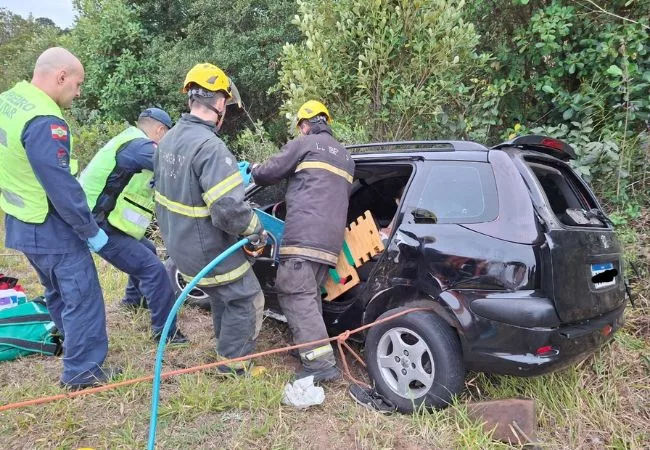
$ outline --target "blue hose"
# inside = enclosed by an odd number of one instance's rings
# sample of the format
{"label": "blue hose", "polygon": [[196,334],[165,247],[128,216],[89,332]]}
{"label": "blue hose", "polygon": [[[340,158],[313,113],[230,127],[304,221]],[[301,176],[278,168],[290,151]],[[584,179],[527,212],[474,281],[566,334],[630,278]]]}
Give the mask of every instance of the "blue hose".
{"label": "blue hose", "polygon": [[162,361],[165,347],[171,324],[176,316],[177,312],[187,297],[189,293],[207,273],[236,251],[241,248],[249,242],[249,238],[244,238],[231,246],[206,265],[185,287],[175,302],[162,330],[156,356],[155,369],[153,381],[151,414],[149,431],[148,450],[154,450],[155,446],[159,398],[160,383],[162,367]]}

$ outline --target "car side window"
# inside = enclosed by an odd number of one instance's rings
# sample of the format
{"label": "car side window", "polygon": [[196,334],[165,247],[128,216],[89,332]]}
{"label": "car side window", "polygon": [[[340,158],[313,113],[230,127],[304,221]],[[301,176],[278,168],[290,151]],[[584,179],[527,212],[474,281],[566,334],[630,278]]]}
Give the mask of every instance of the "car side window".
{"label": "car side window", "polygon": [[498,201],[496,185],[493,172],[489,164],[477,162],[455,161],[431,162],[431,167],[427,176],[427,180],[417,202],[416,210],[418,215],[435,215],[436,223],[473,223],[488,222],[496,219],[498,215]]}

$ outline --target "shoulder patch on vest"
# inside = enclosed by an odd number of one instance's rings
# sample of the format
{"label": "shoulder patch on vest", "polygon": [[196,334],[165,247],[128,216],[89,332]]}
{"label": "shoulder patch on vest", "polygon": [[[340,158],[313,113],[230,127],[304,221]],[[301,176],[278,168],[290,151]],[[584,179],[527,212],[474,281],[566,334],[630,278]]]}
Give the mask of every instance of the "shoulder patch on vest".
{"label": "shoulder patch on vest", "polygon": [[68,152],[63,148],[59,148],[56,153],[57,161],[58,166],[62,168],[69,168],[69,159]]}
{"label": "shoulder patch on vest", "polygon": [[50,126],[52,139],[62,141],[67,141],[68,137],[68,131],[66,126],[62,125],[54,125],[54,124]]}

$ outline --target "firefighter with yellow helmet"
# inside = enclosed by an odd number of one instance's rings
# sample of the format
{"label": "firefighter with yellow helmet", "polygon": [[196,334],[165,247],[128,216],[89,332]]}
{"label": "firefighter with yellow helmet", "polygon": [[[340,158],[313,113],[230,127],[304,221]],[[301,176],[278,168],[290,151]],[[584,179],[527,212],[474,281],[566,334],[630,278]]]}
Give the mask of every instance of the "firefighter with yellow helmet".
{"label": "firefighter with yellow helmet", "polygon": [[[244,201],[244,184],[235,158],[220,138],[218,132],[226,115],[226,105],[239,102],[237,90],[227,75],[217,66],[202,62],[193,67],[187,74],[183,88],[188,97],[189,113],[182,116],[160,142],[154,160],[156,216],[168,253],[185,279],[189,281],[209,262],[241,238],[264,232],[261,223],[249,204]],[[247,355],[254,350],[255,339],[259,331],[264,298],[259,284],[242,249],[225,260],[208,274],[198,286],[210,296],[215,336],[218,342],[217,352],[221,358],[235,358]],[[239,375],[247,373],[248,363],[237,363],[221,369],[225,372]]]}
{"label": "firefighter with yellow helmet", "polygon": [[[331,116],[324,103],[311,99],[301,106],[297,114],[297,126],[301,135],[286,144],[281,151],[261,165],[252,167],[252,177],[257,185],[273,185],[284,179],[288,180],[286,195],[286,222],[279,253],[281,260],[276,279],[279,303],[287,319],[295,345],[328,337],[323,318],[320,287],[324,282],[329,268],[335,267],[342,247],[347,218],[348,202],[351,191],[354,172],[354,163],[347,149],[334,138],[330,126]],[[297,379],[313,375],[316,383],[338,378],[340,373],[336,367],[332,346],[326,344],[302,348],[299,355],[304,369],[296,375]]]}

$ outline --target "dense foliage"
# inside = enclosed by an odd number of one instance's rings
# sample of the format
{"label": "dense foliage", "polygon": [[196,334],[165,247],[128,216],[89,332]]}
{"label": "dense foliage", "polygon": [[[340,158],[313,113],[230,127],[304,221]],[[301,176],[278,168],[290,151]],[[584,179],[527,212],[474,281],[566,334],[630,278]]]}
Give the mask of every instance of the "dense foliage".
{"label": "dense foliage", "polygon": [[67,41],[63,31],[52,25],[51,21],[30,18],[26,19],[12,13],[4,8],[0,8],[0,92],[10,88],[16,81],[30,78],[35,60],[42,51],[53,45],[60,45]]}
{"label": "dense foliage", "polygon": [[463,3],[442,0],[406,1],[401,2],[340,0],[334,3],[298,1],[299,15],[293,20],[305,38],[298,44],[284,46],[280,84],[286,97],[283,111],[291,118],[302,102],[314,96],[327,99],[336,117],[346,124],[361,124],[372,139],[395,140],[464,134],[471,118],[466,116],[474,97],[485,89],[475,77],[488,58],[475,53],[480,38],[472,24],[464,21],[462,13]]}
{"label": "dense foliage", "polygon": [[263,159],[296,130],[291,121],[298,105],[307,98],[320,97],[333,111],[336,133],[346,141],[425,138],[469,138],[492,144],[521,133],[541,132],[564,138],[577,148],[576,168],[606,198],[618,221],[633,218],[647,198],[650,102],[650,2],[639,0],[478,0],[470,2],[443,0],[342,0],[335,2],[275,0],[75,0],[78,18],[72,30],[61,30],[46,18],[22,18],[0,8],[0,55],[3,90],[22,78],[28,78],[36,56],[49,45],[66,45],[82,59],[88,74],[82,95],[71,112],[87,142],[79,145],[89,157],[93,149],[146,106],[157,105],[168,109],[176,118],[186,107],[180,88],[184,74],[194,63],[205,60],[218,64],[232,76],[242,94],[247,111],[230,110],[224,136],[238,153],[250,159]]}
{"label": "dense foliage", "polygon": [[[493,53],[489,82],[499,94],[497,100],[484,106],[493,108],[486,116],[501,134],[487,138],[505,137],[516,123],[522,124],[519,133],[533,132],[550,134],[567,140],[575,146],[579,157],[575,164],[579,172],[595,185],[605,198],[614,202],[620,214],[634,217],[639,209],[639,203],[647,197],[646,174],[649,154],[648,125],[650,114],[650,2],[630,0],[615,0],[597,3],[590,0],[567,1],[553,0],[517,0],[513,1],[473,2],[468,19],[474,22],[482,36],[481,50]],[[491,20],[495,16],[504,20]]]}

